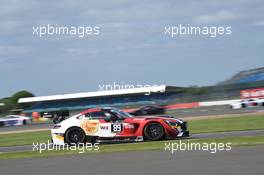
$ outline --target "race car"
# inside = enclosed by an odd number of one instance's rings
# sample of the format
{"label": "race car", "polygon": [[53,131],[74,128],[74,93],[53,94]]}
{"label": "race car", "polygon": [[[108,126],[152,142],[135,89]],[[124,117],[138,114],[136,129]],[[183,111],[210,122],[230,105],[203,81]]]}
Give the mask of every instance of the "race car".
{"label": "race car", "polygon": [[256,101],[258,104],[258,106],[264,106],[264,98],[260,98],[257,100]]}
{"label": "race car", "polygon": [[25,125],[31,122],[31,119],[29,117],[17,115],[8,115],[2,118],[0,118],[0,126],[10,126],[21,125]]}
{"label": "race car", "polygon": [[53,143],[58,145],[71,144],[75,144],[89,142],[104,142],[137,141],[141,141],[148,140],[153,141],[167,139],[173,139],[173,138],[189,136],[189,132],[187,129],[187,122],[174,118],[170,116],[153,116],[135,117],[127,113],[116,108],[104,107],[106,108],[98,108],[90,109],[86,110],[63,121],[59,123],[54,125],[53,129],[51,129],[52,139]]}
{"label": "race car", "polygon": [[139,116],[153,114],[163,114],[165,113],[165,109],[161,106],[155,105],[147,105],[149,106],[145,106],[141,107],[138,109],[134,111],[133,111],[129,113],[135,116]]}
{"label": "race car", "polygon": [[257,106],[261,103],[257,101],[259,100],[257,99],[245,99],[241,100],[232,104],[230,104],[230,108],[234,109],[238,109],[242,108],[251,107]]}

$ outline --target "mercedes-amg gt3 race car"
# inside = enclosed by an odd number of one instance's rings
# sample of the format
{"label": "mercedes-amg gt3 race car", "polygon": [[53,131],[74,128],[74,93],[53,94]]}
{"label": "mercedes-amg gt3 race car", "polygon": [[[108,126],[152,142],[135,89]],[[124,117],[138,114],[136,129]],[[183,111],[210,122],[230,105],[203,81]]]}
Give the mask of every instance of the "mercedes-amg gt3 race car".
{"label": "mercedes-amg gt3 race car", "polygon": [[51,131],[52,135],[52,140],[54,144],[63,145],[66,143],[69,144],[75,144],[89,142],[99,142],[132,141],[154,140],[171,139],[181,137],[189,136],[189,132],[187,129],[187,123],[179,119],[174,118],[170,116],[145,116],[135,117],[127,113],[116,108],[98,108],[94,109],[90,109],[86,110],[63,121],[55,125]]}

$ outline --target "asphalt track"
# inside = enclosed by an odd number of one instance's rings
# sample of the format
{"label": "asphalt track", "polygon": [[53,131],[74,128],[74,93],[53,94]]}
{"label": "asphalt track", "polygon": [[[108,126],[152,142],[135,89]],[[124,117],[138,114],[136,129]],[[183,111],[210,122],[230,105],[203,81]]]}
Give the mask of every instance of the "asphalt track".
{"label": "asphalt track", "polygon": [[133,175],[137,174],[152,175],[170,175],[174,174],[193,175],[239,175],[263,175],[264,167],[263,168],[264,156],[264,145],[259,146],[235,147],[228,151],[223,151],[213,154],[207,151],[178,151],[173,154],[167,151],[162,150],[156,151],[121,152],[117,153],[93,154],[84,154],[74,155],[25,159],[0,160],[1,175],[12,175],[16,174],[23,175],[33,174],[44,175],[50,174],[65,175],[81,174],[104,175]]}
{"label": "asphalt track", "polygon": [[[183,139],[198,139],[215,138],[233,137],[246,136],[263,136],[264,134],[264,130],[250,130],[248,131],[240,131],[224,132],[208,133],[194,134],[189,137]],[[7,152],[17,152],[28,151],[32,151],[33,147],[33,145],[23,145],[21,146],[16,146],[4,147],[0,147],[0,153]]]}
{"label": "asphalt track", "polygon": [[[192,117],[205,116],[223,115],[230,114],[235,114],[260,113],[264,113],[264,107],[252,107],[240,109],[232,109],[227,105],[223,106],[203,107],[188,109],[179,109],[171,111],[168,111],[169,114],[173,115],[178,118]],[[0,127],[0,135],[1,133],[1,132],[18,131],[26,131],[42,129],[50,129],[52,126],[52,124],[47,124],[43,123],[45,124],[34,124],[22,126],[2,127]]]}

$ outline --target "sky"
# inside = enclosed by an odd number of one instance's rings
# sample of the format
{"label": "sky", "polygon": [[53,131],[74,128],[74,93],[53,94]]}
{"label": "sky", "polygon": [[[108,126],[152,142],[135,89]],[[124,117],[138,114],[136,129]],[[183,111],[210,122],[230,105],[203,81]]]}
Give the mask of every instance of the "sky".
{"label": "sky", "polygon": [[[116,0],[112,1],[106,0],[97,1],[85,0],[64,0],[59,1],[49,0],[2,0],[0,8],[0,97],[7,97],[20,90],[28,90],[37,96],[92,91],[97,91],[99,86],[116,83],[143,85],[163,84],[178,86],[187,86],[196,85],[201,86],[212,85],[229,78],[240,71],[264,66],[263,55],[264,37],[264,0],[204,0],[200,1],[190,0],[184,1],[166,0],[162,1],[158,0],[147,1],[143,0]],[[232,34],[214,37],[189,35],[172,37],[166,36],[163,29],[167,26],[178,26],[181,24],[195,26],[232,26]],[[39,37],[33,34],[33,27],[49,25],[64,26],[100,26],[100,34],[83,37],[65,35],[61,36],[56,35]]]}

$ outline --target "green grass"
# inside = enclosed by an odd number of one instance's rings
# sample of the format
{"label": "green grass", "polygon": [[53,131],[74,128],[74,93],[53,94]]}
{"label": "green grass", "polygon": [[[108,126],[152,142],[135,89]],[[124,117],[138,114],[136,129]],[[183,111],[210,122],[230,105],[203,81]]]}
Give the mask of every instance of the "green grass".
{"label": "green grass", "polygon": [[0,135],[0,145],[1,147],[6,146],[11,146],[26,145],[30,145],[34,142],[46,142],[51,139],[51,136],[50,131],[39,131],[35,132],[20,133],[10,134],[4,134]]}
{"label": "green grass", "polygon": [[[98,151],[92,150],[94,151],[85,151],[84,154],[99,153],[121,152],[132,151],[158,150],[164,150],[165,146],[165,143],[179,143],[180,141],[180,140],[171,140],[171,141],[149,142],[136,143],[126,144],[104,145],[101,145],[99,150]],[[208,143],[206,144],[215,143],[231,143],[231,144],[232,149],[237,146],[250,146],[255,145],[264,144],[264,136],[246,136],[244,137],[231,137],[227,138],[207,139],[202,139],[182,140],[181,139],[181,142],[188,143]],[[41,153],[38,151],[17,152],[1,153],[0,154],[0,159],[26,158],[39,157],[53,156],[64,155],[71,155],[75,154],[76,155],[81,154],[77,152],[79,151],[67,151],[64,150],[60,151],[45,151]]]}
{"label": "green grass", "polygon": [[237,117],[222,118],[214,119],[212,119],[192,120],[188,122],[189,130],[193,133],[201,133],[220,132],[234,131],[251,130],[257,130],[264,129],[264,116],[263,114],[261,115],[252,115]]}
{"label": "green grass", "polygon": [[[232,117],[228,118],[210,119],[193,120],[188,122],[189,125],[189,129],[192,134],[199,133],[223,132],[228,131],[252,130],[257,130],[264,129],[264,115],[251,115],[253,116],[248,115],[250,116]],[[21,133],[11,134],[1,134],[0,137],[0,145],[1,147],[5,146],[28,145],[32,145],[33,142],[46,142],[51,139],[50,131],[40,131],[36,132]]]}

